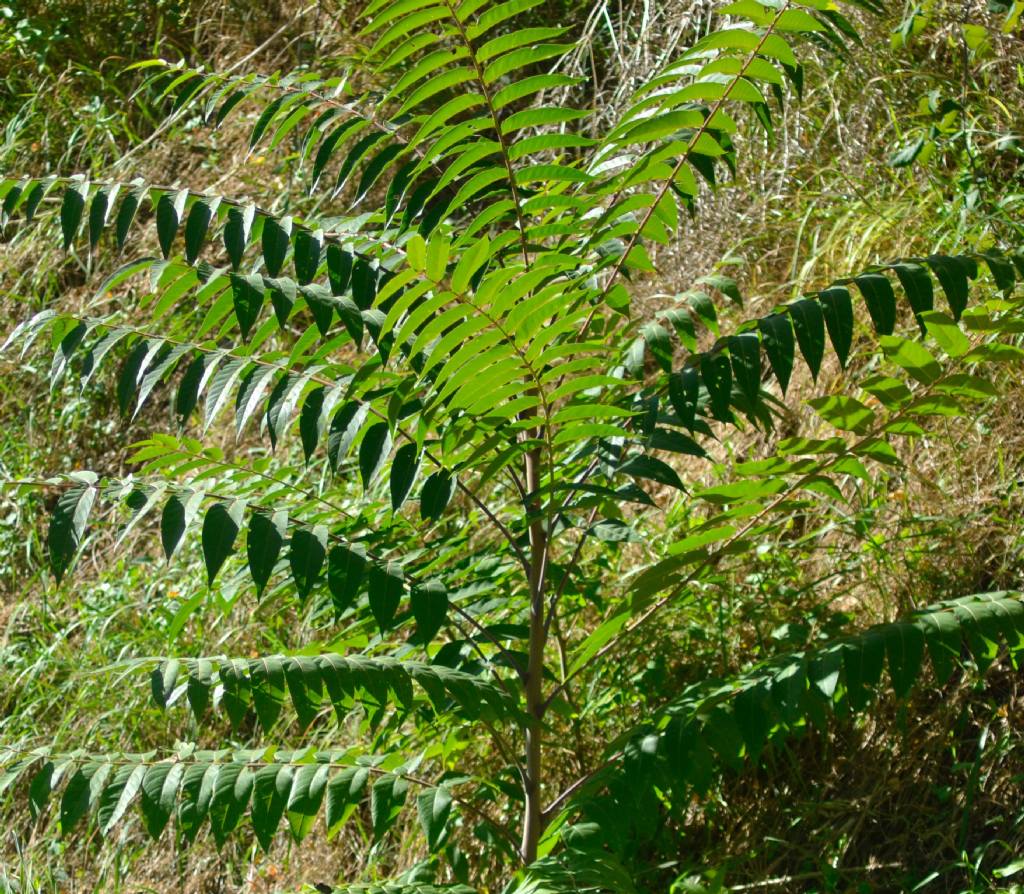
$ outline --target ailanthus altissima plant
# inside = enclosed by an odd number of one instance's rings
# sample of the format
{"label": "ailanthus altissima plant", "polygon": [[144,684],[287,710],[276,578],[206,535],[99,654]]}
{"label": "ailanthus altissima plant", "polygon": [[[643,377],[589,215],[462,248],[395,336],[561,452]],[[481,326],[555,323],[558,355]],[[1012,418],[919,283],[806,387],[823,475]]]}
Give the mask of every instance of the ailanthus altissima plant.
{"label": "ailanthus altissima plant", "polygon": [[[23,353],[47,337],[55,350],[49,376],[108,385],[126,419],[168,390],[177,431],[137,443],[126,479],[81,470],[63,480],[46,539],[56,581],[70,575],[98,506],[122,507],[130,530],[155,522],[168,561],[192,531],[200,540],[208,588],[244,577],[254,599],[297,605],[320,635],[294,654],[141,657],[126,662],[159,705],[191,711],[199,723],[222,711],[235,733],[228,741],[176,743],[147,754],[4,748],[0,791],[19,785],[62,837],[88,820],[106,836],[137,806],[149,835],[192,842],[205,826],[218,844],[247,824],[265,849],[283,825],[300,842],[321,818],[332,838],[364,807],[373,841],[383,840],[405,810],[418,817],[430,877],[401,878],[385,891],[469,891],[465,852],[486,847],[512,892],[645,890],[629,869],[640,804],[685,818],[688,801],[725,769],[743,769],[793,732],[840,712],[866,711],[885,684],[904,697],[927,671],[941,682],[965,658],[981,668],[1024,643],[1024,606],[1015,593],[966,594],[909,616],[673,692],[646,718],[617,717],[604,700],[603,728],[616,727],[594,765],[552,773],[550,755],[635,637],[813,504],[826,513],[879,471],[901,468],[901,445],[925,438],[936,419],[967,415],[997,394],[989,369],[1022,360],[1019,246],[901,259],[856,271],[722,333],[714,295],[743,306],[734,281],[715,273],[648,317],[631,300],[706,189],[738,165],[743,132],[771,131],[779,109],[803,91],[805,44],[844,52],[859,41],[854,24],[832,0],[735,1],[717,10],[714,29],[644,85],[610,131],[597,134],[557,61],[575,48],[565,27],[517,24],[540,0],[375,0],[363,12],[363,49],[343,77],[229,75],[153,61],[147,91],[214,127],[254,107],[251,149],[296,145],[321,216],[277,213],[278,196],[257,204],[189,189],[62,176],[3,180],[0,202],[8,229],[56,219],[65,250],[95,268],[115,244],[126,260],[97,284],[93,312],[48,308],[15,327],[4,350]],[[843,392],[812,398],[821,437],[780,439],[768,458],[735,463],[729,483],[698,487],[686,476],[730,430],[773,430],[798,361],[816,381],[829,350],[842,368],[869,333],[882,361]],[[638,525],[669,501],[687,504],[686,526],[620,578],[613,557],[640,550]],[[228,413],[239,436],[254,425],[276,452],[256,461],[208,442]],[[468,740],[493,750],[493,773],[462,763]],[[312,730],[337,730],[337,748],[308,745]]]}

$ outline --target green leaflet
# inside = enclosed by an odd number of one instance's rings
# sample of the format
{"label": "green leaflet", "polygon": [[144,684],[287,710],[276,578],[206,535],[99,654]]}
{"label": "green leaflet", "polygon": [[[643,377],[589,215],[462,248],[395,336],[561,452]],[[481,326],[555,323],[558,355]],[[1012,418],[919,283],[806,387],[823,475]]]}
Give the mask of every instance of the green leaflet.
{"label": "green leaflet", "polygon": [[405,443],[396,451],[392,466],[390,480],[390,491],[392,508],[397,511],[405,501],[415,481],[419,468],[419,457],[416,443]]}
{"label": "green leaflet", "polygon": [[47,545],[50,567],[59,583],[71,565],[81,543],[96,495],[95,476],[90,473],[79,473],[80,482],[65,491],[58,500],[51,519],[47,536]]}
{"label": "green leaflet", "polygon": [[750,332],[731,336],[728,343],[730,359],[734,378],[741,390],[752,403],[756,403],[760,390],[761,369],[760,342],[756,333]]}
{"label": "green leaflet", "polygon": [[281,271],[290,245],[290,236],[292,228],[292,222],[290,217],[285,217],[279,220],[269,217],[264,220],[262,232],[262,252],[268,275],[272,277],[277,277]]}
{"label": "green leaflet", "polygon": [[210,225],[214,218],[220,202],[219,198],[212,199],[199,199],[192,206],[187,217],[184,234],[185,242],[185,256],[188,264],[195,264],[197,260]]}
{"label": "green leaflet", "polygon": [[362,797],[369,779],[369,770],[364,767],[354,767],[341,771],[330,780],[326,788],[326,821],[329,839],[334,837],[354,811]]}
{"label": "green leaflet", "polygon": [[376,564],[370,565],[368,581],[368,595],[370,608],[379,627],[383,631],[391,627],[405,587],[404,577],[402,568],[398,563],[389,561],[383,566]]}
{"label": "green leaflet", "polygon": [[359,453],[359,463],[360,473],[364,489],[369,488],[390,452],[392,444],[392,440],[390,428],[386,422],[379,422],[370,426],[366,431],[360,444]]}
{"label": "green leaflet", "polygon": [[73,242],[78,231],[84,212],[88,190],[88,183],[84,181],[69,183],[64,192],[60,212],[60,220],[65,252],[69,249]]}
{"label": "green leaflet", "polygon": [[700,371],[703,382],[709,396],[711,412],[714,417],[721,421],[729,421],[731,417],[730,411],[732,387],[732,371],[729,357],[724,353],[712,353],[701,356]]}
{"label": "green leaflet", "polygon": [[679,418],[681,424],[692,431],[695,423],[699,391],[699,379],[697,370],[689,367],[677,373],[673,373],[669,378],[669,395],[671,403]]}
{"label": "green leaflet", "polygon": [[445,470],[440,470],[427,477],[422,488],[420,498],[420,514],[423,519],[436,520],[440,518],[455,492],[456,485],[454,476]]}
{"label": "green leaflet", "polygon": [[189,194],[187,188],[174,193],[162,193],[156,203],[156,222],[158,239],[164,259],[170,256],[172,247],[184,210],[185,204]]}
{"label": "green leaflet", "polygon": [[320,525],[310,529],[300,528],[293,530],[289,551],[289,562],[296,588],[301,599],[304,600],[317,582],[326,556],[327,530],[325,526]]}
{"label": "green leaflet", "polygon": [[364,548],[358,545],[339,545],[332,547],[328,557],[328,586],[332,596],[336,616],[340,616],[353,605],[360,588],[367,563]]}
{"label": "green leaflet", "polygon": [[223,241],[233,269],[238,270],[248,241],[255,216],[255,208],[252,204],[243,208],[231,207],[228,212],[227,222],[223,232]]}
{"label": "green leaflet", "polygon": [[427,841],[428,849],[432,852],[438,848],[446,823],[451,811],[452,799],[450,792],[442,786],[432,789],[428,789],[417,796],[417,807],[420,823]]}
{"label": "green leaflet", "polygon": [[872,273],[855,277],[854,281],[863,295],[876,331],[879,335],[888,335],[894,331],[896,316],[896,305],[895,296],[890,281],[882,274]]}
{"label": "green leaflet", "polygon": [[219,502],[213,504],[207,512],[202,527],[202,550],[207,572],[208,584],[212,586],[213,581],[223,564],[234,551],[234,543],[240,528],[246,502],[240,500],[236,500],[229,504]]}
{"label": "green leaflet", "polygon": [[251,515],[246,539],[248,565],[256,588],[257,598],[262,594],[268,582],[282,548],[287,527],[287,510],[280,510],[271,514],[255,512]]}
{"label": "green leaflet", "polygon": [[371,788],[371,814],[373,834],[375,839],[379,839],[393,823],[399,814],[405,802],[408,790],[408,782],[401,776],[388,773],[375,780]]}
{"label": "green leaflet", "polygon": [[165,556],[169,561],[176,551],[187,529],[195,518],[203,497],[202,492],[189,490],[171,496],[165,505],[161,517],[161,540]]}
{"label": "green leaflet", "polygon": [[414,585],[410,592],[411,609],[417,626],[416,639],[423,644],[429,644],[434,638],[446,621],[449,604],[447,591],[443,584],[438,581],[431,581],[421,585]]}
{"label": "green leaflet", "polygon": [[842,286],[833,286],[819,293],[819,300],[829,336],[841,366],[845,367],[852,346],[854,322],[852,299],[848,290]]}
{"label": "green leaflet", "polygon": [[[323,230],[312,232],[303,228],[298,228],[294,235],[294,251],[293,260],[297,280],[300,285],[305,285],[311,282],[316,276],[320,261],[321,252],[323,247]],[[266,224],[263,232],[266,233]]]}
{"label": "green leaflet", "polygon": [[244,276],[231,274],[231,286],[233,302],[236,317],[244,339],[248,338],[252,328],[259,316],[266,299],[266,292],[262,277],[257,275]]}
{"label": "green leaflet", "polygon": [[252,827],[258,842],[264,851],[268,851],[277,828],[286,808],[295,771],[293,767],[271,764],[256,771],[253,782],[251,814]]}
{"label": "green leaflet", "polygon": [[762,342],[773,372],[784,394],[788,387],[793,367],[795,344],[791,317],[787,314],[774,314],[759,320],[759,326],[762,332]]}
{"label": "green leaflet", "polygon": [[796,335],[797,342],[813,377],[817,378],[824,354],[825,338],[825,323],[823,311],[818,302],[811,299],[804,299],[788,306],[788,310]]}

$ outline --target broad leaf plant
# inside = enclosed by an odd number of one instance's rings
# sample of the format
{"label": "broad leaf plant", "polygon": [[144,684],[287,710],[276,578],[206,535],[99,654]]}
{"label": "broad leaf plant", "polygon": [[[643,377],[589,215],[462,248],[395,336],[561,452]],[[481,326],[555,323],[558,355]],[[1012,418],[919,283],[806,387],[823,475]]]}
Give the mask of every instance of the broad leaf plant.
{"label": "broad leaf plant", "polygon": [[[537,24],[537,0],[375,0],[361,12],[360,48],[343,74],[229,75],[154,60],[144,88],[166,100],[171,122],[187,114],[214,128],[246,112],[252,151],[297,146],[316,215],[287,214],[273,193],[262,204],[183,188],[63,176],[4,179],[0,199],[8,233],[50,224],[98,282],[114,246],[123,256],[81,313],[50,306],[16,326],[4,350],[22,353],[50,339],[53,383],[76,374],[84,387],[108,387],[125,419],[168,392],[175,426],[137,444],[124,480],[82,470],[65,478],[46,536],[55,579],[69,575],[99,505],[122,507],[129,530],[155,522],[168,561],[196,531],[207,573],[195,589],[227,587],[235,598],[278,601],[309,617],[310,639],[290,654],[141,657],[127,663],[161,706],[182,705],[201,722],[222,711],[236,732],[226,741],[175,744],[148,754],[4,750],[0,790],[20,784],[63,837],[88,820],[107,836],[137,804],[147,833],[192,842],[205,824],[218,844],[246,824],[266,849],[283,823],[300,842],[322,817],[332,838],[357,814],[380,841],[406,809],[417,815],[431,877],[408,876],[390,890],[467,890],[466,853],[485,849],[512,891],[639,890],[627,867],[637,809],[677,815],[723,771],[751,765],[776,742],[832,711],[865,711],[886,677],[899,697],[921,680],[927,663],[940,682],[966,657],[982,668],[1024,642],[1024,609],[1014,593],[966,595],[910,616],[671,693],[648,717],[621,716],[600,694],[614,665],[636,660],[636,638],[812,504],[824,513],[881,473],[900,468],[904,445],[924,437],[935,420],[967,414],[995,395],[989,366],[1020,362],[1022,257],[1014,247],[892,260],[838,279],[721,332],[720,298],[742,306],[736,282],[715,272],[650,313],[635,302],[709,189],[738,164],[741,147],[803,91],[805,47],[843,54],[860,42],[854,22],[879,10],[865,0],[844,11],[832,0],[738,0],[716,9],[712,29],[637,92],[609,132],[595,132],[578,80],[559,72],[574,37],[557,24]],[[733,463],[729,483],[704,487],[711,450],[735,433],[773,432],[798,362],[816,381],[822,366],[878,349],[883,361],[838,392],[811,398],[821,437],[776,439],[765,458]],[[552,768],[551,749],[590,730],[613,731],[590,766]],[[240,436],[265,439],[274,452],[227,451],[209,442],[228,415]],[[686,504],[675,529],[657,509]],[[463,765],[467,747],[491,755]]]}

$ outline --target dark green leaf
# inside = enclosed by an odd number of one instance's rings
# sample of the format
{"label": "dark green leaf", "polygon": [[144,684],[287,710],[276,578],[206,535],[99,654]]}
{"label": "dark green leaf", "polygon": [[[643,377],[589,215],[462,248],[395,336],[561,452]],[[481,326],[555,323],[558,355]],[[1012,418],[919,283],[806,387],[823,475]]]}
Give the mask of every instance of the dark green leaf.
{"label": "dark green leaf", "polygon": [[696,415],[699,393],[699,376],[697,370],[688,366],[679,372],[670,375],[668,384],[669,396],[670,401],[682,425],[692,431],[696,420]]}
{"label": "dark green leaf", "polygon": [[247,533],[247,556],[250,572],[256,587],[257,599],[262,594],[277,562],[283,544],[287,526],[287,510],[281,510],[270,514],[255,511],[251,516]]}
{"label": "dark green leaf", "polygon": [[648,349],[665,372],[670,372],[672,367],[673,351],[668,331],[658,323],[652,322],[643,326],[641,332]]}
{"label": "dark green leaf", "polygon": [[417,625],[416,640],[425,646],[431,642],[445,622],[449,604],[447,590],[440,581],[431,581],[421,585],[414,586],[411,590],[410,599],[412,612]]}
{"label": "dark green leaf", "polygon": [[355,602],[367,563],[365,551],[360,544],[334,546],[330,551],[328,558],[328,586],[331,593],[336,615],[340,616]]}
{"label": "dark green leaf", "polygon": [[188,190],[182,190],[176,193],[162,193],[157,201],[156,216],[157,231],[159,244],[164,258],[169,257],[188,195]]}
{"label": "dark green leaf", "polygon": [[180,381],[175,399],[175,412],[181,419],[182,426],[186,423],[196,406],[198,401],[200,387],[204,381],[208,358],[205,353],[200,352],[192,359]]}
{"label": "dark green leaf", "polygon": [[934,306],[934,292],[931,278],[926,269],[918,263],[902,263],[891,266],[903,288],[923,333],[924,329],[920,314],[932,310]]}
{"label": "dark green leaf", "polygon": [[98,189],[90,204],[89,220],[88,224],[90,249],[94,249],[97,245],[106,221],[110,197],[109,191],[105,189]]}
{"label": "dark green leaf", "polygon": [[977,276],[977,266],[973,259],[962,256],[943,256],[933,255],[925,259],[939,281],[951,309],[954,320],[959,320],[968,302],[968,280]]}
{"label": "dark green leaf", "polygon": [[63,493],[58,500],[50,521],[47,542],[50,567],[59,583],[73,561],[81,542],[96,495],[96,489],[93,484],[81,483],[73,486]]}
{"label": "dark green leaf", "polygon": [[293,258],[298,284],[303,285],[312,282],[316,275],[319,264],[323,241],[323,230],[312,232],[304,228],[296,230],[294,238],[294,254]]}
{"label": "dark green leaf", "polygon": [[248,242],[255,213],[255,207],[250,205],[243,208],[233,207],[229,208],[227,221],[223,233],[224,245],[234,271],[238,269]]}
{"label": "dark green leaf", "polygon": [[429,851],[434,852],[437,848],[443,833],[448,818],[451,811],[452,799],[450,792],[442,787],[425,790],[417,798],[417,806],[420,823],[427,841]]}
{"label": "dark green leaf", "polygon": [[258,275],[243,276],[238,274],[230,274],[233,303],[236,317],[244,339],[248,339],[249,334],[253,325],[257,320],[265,302],[266,292],[262,277]]}
{"label": "dark green leaf", "polygon": [[433,473],[425,480],[420,497],[420,515],[425,520],[436,520],[440,518],[455,492],[456,486],[456,481],[453,475],[444,469]]}
{"label": "dark green leaf", "polygon": [[269,276],[274,277],[278,276],[283,266],[289,246],[292,227],[292,221],[290,217],[284,217],[279,221],[272,217],[267,217],[264,221],[262,233],[262,248],[264,261]]}
{"label": "dark green leaf", "polygon": [[364,767],[353,767],[345,769],[328,781],[326,793],[326,821],[329,839],[334,837],[355,809],[361,799],[369,778],[369,770]]}
{"label": "dark green leaf", "polygon": [[326,423],[324,411],[325,389],[322,385],[311,391],[305,398],[300,414],[299,426],[305,462],[308,463],[314,452],[322,435]]}
{"label": "dark green leaf", "polygon": [[829,336],[841,366],[845,368],[852,344],[854,323],[852,299],[848,289],[843,286],[834,286],[819,292],[819,300]]}
{"label": "dark green leaf", "polygon": [[419,468],[419,459],[417,447],[415,443],[410,442],[403,445],[396,451],[392,466],[390,478],[390,487],[392,507],[396,512],[404,502],[415,481]]}
{"label": "dark green leaf", "polygon": [[281,712],[285,696],[285,675],[283,662],[280,657],[273,656],[252,661],[249,666],[249,672],[252,685],[253,702],[260,724],[264,731],[269,731],[274,725]]}
{"label": "dark green leaf", "polygon": [[126,194],[119,209],[115,224],[116,241],[119,248],[123,248],[128,234],[144,195],[144,188],[140,188]]}
{"label": "dark green leaf", "polygon": [[368,586],[368,595],[370,607],[378,626],[384,631],[391,627],[404,590],[404,575],[401,565],[389,560],[384,566],[374,564],[370,566]]}
{"label": "dark green leaf", "polygon": [[885,643],[890,676],[897,697],[905,697],[916,682],[920,672],[924,648],[924,638],[921,630],[912,623],[897,623],[889,626],[886,632]]}
{"label": "dark green leaf", "polygon": [[761,363],[760,354],[760,344],[757,334],[752,331],[729,337],[728,344],[733,376],[743,393],[752,403],[756,403],[760,392]]}
{"label": "dark green leaf", "polygon": [[367,310],[372,307],[377,293],[378,277],[378,271],[365,259],[359,258],[353,266],[351,279],[352,295],[358,307],[362,310]]}
{"label": "dark green leaf", "polygon": [[161,517],[161,539],[166,559],[170,560],[176,551],[186,530],[194,519],[202,499],[201,492],[185,491],[174,495],[165,504]]}
{"label": "dark green leaf", "polygon": [[370,426],[365,433],[359,449],[359,466],[364,489],[368,489],[372,483],[391,450],[392,442],[390,428],[386,422],[379,422]]}
{"label": "dark green leaf", "polygon": [[334,416],[331,423],[328,438],[328,459],[335,473],[345,458],[369,411],[369,405],[355,401],[351,401],[342,406]]}
{"label": "dark green leaf", "polygon": [[250,817],[257,840],[264,851],[269,851],[275,833],[285,810],[292,783],[294,767],[271,764],[256,771],[254,776]]}
{"label": "dark green leaf", "polygon": [[234,543],[241,525],[241,521],[244,511],[244,502],[236,500],[230,504],[217,502],[208,510],[204,519],[202,531],[202,549],[208,577],[208,582],[211,586],[213,581],[223,564],[234,551]]}
{"label": "dark green leaf", "polygon": [[207,199],[203,198],[196,201],[192,206],[187,217],[184,236],[185,240],[185,256],[188,264],[194,264],[197,260],[211,222],[214,216],[219,201],[215,199]]}
{"label": "dark green leaf", "polygon": [[672,467],[656,457],[638,454],[630,457],[619,467],[619,472],[630,476],[652,480],[681,490],[685,490],[684,486],[678,475]]}
{"label": "dark green leaf", "polygon": [[716,352],[703,355],[701,359],[700,368],[701,375],[709,396],[712,415],[720,421],[729,421],[731,417],[730,410],[732,382],[732,374],[730,360],[724,353]]}
{"label": "dark green leaf", "polygon": [[884,275],[877,273],[859,275],[854,280],[864,297],[875,329],[878,334],[891,334],[894,330],[896,318],[896,305],[895,296],[890,281]]}
{"label": "dark green leaf", "polygon": [[[184,765],[179,763],[161,762],[148,767],[142,783],[141,805],[144,823],[147,833],[154,840],[159,838],[169,819],[176,799],[177,783],[184,770]],[[170,781],[170,798],[164,798],[165,786]]]}
{"label": "dark green leaf", "polygon": [[777,313],[761,319],[758,324],[762,332],[762,341],[773,372],[781,387],[783,394],[787,391],[793,367],[795,352],[795,343],[791,319],[788,314]]}
{"label": "dark green leaf", "polygon": [[374,838],[379,840],[395,820],[405,802],[408,788],[408,782],[401,777],[393,774],[385,774],[376,779],[371,789],[371,815]]}
{"label": "dark green leaf", "polygon": [[301,600],[305,599],[317,581],[326,556],[327,529],[321,525],[310,529],[300,528],[293,531],[289,552],[289,561],[293,578]]}
{"label": "dark green leaf", "polygon": [[78,231],[84,212],[88,187],[86,183],[72,182],[66,187],[63,197],[60,213],[60,218],[65,251],[70,248]]}
{"label": "dark green leaf", "polygon": [[825,327],[822,309],[818,302],[810,299],[803,299],[788,306],[788,311],[793,323],[798,344],[812,374],[812,378],[817,378],[824,354],[825,340]]}
{"label": "dark green leaf", "polygon": [[337,296],[344,294],[349,287],[353,264],[353,255],[334,243],[328,245],[326,253],[328,275],[332,293]]}

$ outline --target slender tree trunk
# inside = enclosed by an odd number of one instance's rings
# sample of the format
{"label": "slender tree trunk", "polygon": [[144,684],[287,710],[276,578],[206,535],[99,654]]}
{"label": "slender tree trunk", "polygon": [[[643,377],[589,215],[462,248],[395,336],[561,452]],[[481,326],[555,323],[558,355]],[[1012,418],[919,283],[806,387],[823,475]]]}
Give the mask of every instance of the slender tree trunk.
{"label": "slender tree trunk", "polygon": [[[524,862],[528,864],[536,861],[538,845],[543,829],[541,796],[542,762],[543,677],[546,628],[544,611],[547,546],[547,533],[542,519],[536,518],[530,522],[530,580],[529,656],[525,685],[526,708],[529,716],[529,724],[526,731],[526,753],[524,786],[525,802],[521,851]],[[526,458],[526,486],[528,494],[535,495],[540,487],[540,451],[531,451]],[[528,508],[532,513],[538,509],[537,501],[533,500]]]}

